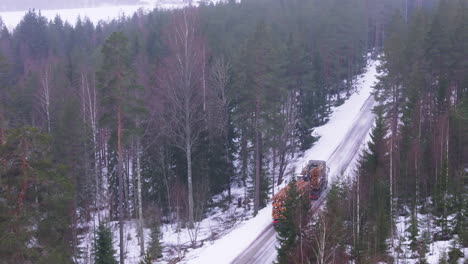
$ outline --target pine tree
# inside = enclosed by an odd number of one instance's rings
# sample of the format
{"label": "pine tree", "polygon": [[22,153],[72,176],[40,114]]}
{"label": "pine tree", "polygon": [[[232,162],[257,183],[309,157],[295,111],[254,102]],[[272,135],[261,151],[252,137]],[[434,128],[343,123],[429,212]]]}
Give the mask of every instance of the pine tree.
{"label": "pine tree", "polygon": [[126,140],[133,130],[134,126],[135,103],[135,99],[130,92],[130,88],[135,88],[134,77],[134,73],[130,64],[131,63],[129,55],[128,40],[122,32],[113,32],[106,41],[102,49],[103,59],[102,66],[98,74],[99,83],[101,87],[102,101],[104,112],[101,122],[104,126],[111,128],[112,134],[110,142],[114,163],[109,163],[112,167],[108,170],[113,174],[111,179],[117,179],[116,193],[118,202],[117,203],[119,223],[120,251],[120,263],[124,264],[124,246],[123,221],[126,214],[124,206],[128,203],[124,197],[124,188],[125,184],[124,171],[124,148],[128,140]]}
{"label": "pine tree", "polygon": [[[74,189],[66,170],[62,164],[53,162],[51,152],[51,140],[50,135],[43,134],[37,128],[23,127],[16,129],[9,129],[4,144],[0,145],[0,178],[3,179],[0,189],[2,196],[0,200],[0,257],[7,263],[68,263],[72,261],[70,251],[71,242],[68,235],[71,231],[72,223],[69,215],[71,210],[76,210],[71,205],[74,194]],[[39,246],[30,247],[30,241],[35,241]]]}
{"label": "pine tree", "polygon": [[115,250],[113,249],[112,236],[111,230],[103,224],[100,224],[97,233],[97,239],[95,243],[95,264],[116,264],[118,263],[115,257]]}

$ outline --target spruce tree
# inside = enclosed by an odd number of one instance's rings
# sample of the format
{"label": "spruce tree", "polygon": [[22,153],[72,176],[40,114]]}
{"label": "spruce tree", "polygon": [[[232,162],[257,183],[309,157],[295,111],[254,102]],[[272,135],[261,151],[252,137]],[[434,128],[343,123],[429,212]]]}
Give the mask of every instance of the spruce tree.
{"label": "spruce tree", "polygon": [[308,222],[307,218],[310,207],[310,200],[308,194],[303,192],[307,190],[298,190],[296,182],[294,178],[288,185],[284,202],[284,210],[283,214],[285,218],[281,219],[276,229],[277,233],[277,238],[279,245],[277,249],[278,253],[277,259],[277,263],[281,264],[286,263],[290,263],[291,259],[290,258],[292,253],[298,245],[299,239],[301,235],[301,231],[304,230]]}
{"label": "spruce tree", "polygon": [[451,245],[448,254],[448,263],[451,264],[457,264],[460,257],[463,257],[464,255],[463,253],[458,246],[458,242],[457,239],[451,242]]}
{"label": "spruce tree", "polygon": [[358,251],[361,251],[361,247],[367,244],[370,251],[363,253],[371,256],[385,254],[387,248],[386,241],[390,233],[392,222],[389,215],[390,209],[390,199],[387,175],[385,175],[384,169],[387,165],[386,160],[385,137],[387,132],[386,120],[384,116],[384,108],[380,106],[375,109],[376,118],[375,125],[371,132],[371,139],[368,144],[368,148],[361,156],[360,166],[358,171],[360,196],[360,212],[364,217],[359,216],[360,227],[360,234],[358,238]]}
{"label": "spruce tree", "polygon": [[417,216],[416,209],[413,209],[413,211],[411,214],[410,225],[407,230],[408,233],[409,231],[410,249],[414,252],[416,252],[418,248],[418,239],[419,231],[418,220]]}
{"label": "spruce tree", "polygon": [[151,257],[155,259],[162,257],[162,244],[161,246],[162,232],[161,234],[159,223],[155,223],[153,228],[151,230],[151,239],[149,248],[147,252],[148,255],[149,253]]}
{"label": "spruce tree", "polygon": [[418,242],[418,258],[419,264],[425,264],[429,263],[427,261],[426,255],[429,251],[429,245],[431,242],[431,233],[426,230],[425,229],[422,233],[420,238]]}
{"label": "spruce tree", "polygon": [[448,259],[448,257],[446,251],[443,251],[440,256],[439,259],[438,264],[449,264]]}
{"label": "spruce tree", "polygon": [[364,170],[368,173],[375,174],[378,168],[381,168],[385,163],[385,139],[387,132],[388,128],[385,117],[384,112],[384,108],[381,106],[377,106],[374,110],[375,116],[376,114],[374,127],[371,132],[370,139],[368,143],[368,148],[363,154],[361,163]]}
{"label": "spruce tree", "polygon": [[150,251],[147,251],[144,257],[139,263],[140,264],[152,264],[152,259]]}
{"label": "spruce tree", "polygon": [[297,210],[299,197],[299,193],[296,187],[296,181],[294,180],[288,184],[287,188],[286,196],[284,202],[284,209],[283,214],[285,218],[280,220],[278,227],[276,229],[279,246],[277,249],[278,252],[277,261],[278,264],[284,264],[289,263],[290,257],[291,252],[295,245],[297,240],[298,232],[298,227],[295,222],[295,217]]}
{"label": "spruce tree", "polygon": [[434,211],[433,212],[436,218],[436,223],[441,229],[441,234],[440,239],[444,240],[449,237],[448,216],[449,211],[448,205],[449,207],[448,201],[449,197],[448,196],[448,177],[447,173],[448,167],[447,159],[444,158],[442,166],[438,180],[435,187],[435,193],[433,199],[433,207]]}
{"label": "spruce tree", "polygon": [[112,241],[112,234],[110,228],[106,227],[104,224],[100,224],[98,228],[97,235],[97,239],[95,243],[95,264],[116,264],[118,263],[114,256],[115,252]]}

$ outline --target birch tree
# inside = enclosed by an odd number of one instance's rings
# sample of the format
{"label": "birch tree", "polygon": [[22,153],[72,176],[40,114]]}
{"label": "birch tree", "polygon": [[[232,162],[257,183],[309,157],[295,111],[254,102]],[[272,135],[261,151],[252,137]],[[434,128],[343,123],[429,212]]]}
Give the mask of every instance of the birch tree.
{"label": "birch tree", "polygon": [[[226,160],[227,164],[231,163],[230,162],[229,146],[230,112],[230,107],[232,100],[230,93],[230,86],[229,88],[231,66],[230,62],[223,57],[220,57],[215,60],[212,66],[211,71],[211,84],[216,92],[221,105],[222,111],[222,118],[221,124],[222,128],[221,130],[223,134],[225,142]],[[227,185],[228,191],[228,199],[231,200],[231,177],[228,172],[228,181]]]}
{"label": "birch tree", "polygon": [[203,102],[204,102],[203,90],[204,48],[203,40],[198,30],[197,9],[190,7],[177,11],[172,14],[170,25],[165,35],[165,42],[169,49],[169,55],[164,61],[158,76],[158,85],[161,90],[165,103],[163,114],[167,124],[167,129],[169,136],[173,141],[175,145],[185,153],[186,158],[188,193],[188,227],[193,229],[194,217],[193,183],[192,166],[192,154],[194,147],[200,138],[200,134],[205,128],[203,120],[204,120]]}
{"label": "birch tree", "polygon": [[51,122],[50,111],[51,89],[51,67],[49,63],[46,63],[41,67],[40,72],[40,86],[41,88],[39,92],[39,100],[41,105],[41,109],[43,113],[45,116],[45,118],[47,133],[51,134]]}

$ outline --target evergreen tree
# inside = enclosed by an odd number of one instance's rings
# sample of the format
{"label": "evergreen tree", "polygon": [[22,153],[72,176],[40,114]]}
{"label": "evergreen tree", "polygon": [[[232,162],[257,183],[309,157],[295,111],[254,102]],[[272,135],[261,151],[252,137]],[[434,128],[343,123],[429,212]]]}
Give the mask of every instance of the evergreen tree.
{"label": "evergreen tree", "polygon": [[286,195],[284,202],[284,209],[283,214],[285,218],[281,220],[277,228],[276,229],[279,246],[277,249],[278,253],[277,262],[278,264],[282,264],[289,263],[290,257],[291,252],[295,245],[297,241],[298,231],[299,230],[297,224],[295,220],[298,206],[298,202],[300,195],[296,187],[296,181],[294,180],[288,184]]}
{"label": "evergreen tree", "polygon": [[458,246],[457,240],[453,240],[451,244],[451,246],[448,253],[448,263],[451,264],[457,264],[459,259],[465,255],[463,253]]}
{"label": "evergreen tree", "polygon": [[276,228],[277,234],[277,238],[279,245],[277,249],[278,253],[277,259],[277,263],[281,264],[284,263],[290,263],[293,252],[295,252],[300,238],[303,234],[308,222],[308,214],[310,207],[310,201],[307,193],[302,193],[307,191],[307,187],[304,191],[297,188],[297,183],[294,178],[287,186],[286,196],[284,202],[284,209],[283,214],[285,218],[280,220]]}
{"label": "evergreen tree", "polygon": [[467,247],[468,245],[468,173],[465,173],[463,178],[465,183],[464,185],[462,197],[461,208],[459,211],[460,218],[460,222],[458,222],[458,234],[460,238],[460,241],[463,247]]}
{"label": "evergreen tree", "polygon": [[135,88],[134,76],[129,55],[128,40],[122,32],[113,32],[106,41],[102,49],[103,59],[101,68],[98,74],[102,97],[102,102],[104,110],[104,114],[101,121],[104,126],[111,128],[112,134],[110,142],[114,162],[110,162],[111,167],[109,171],[115,184],[117,178],[118,185],[114,185],[117,194],[117,203],[119,223],[120,249],[120,263],[124,264],[124,246],[123,221],[126,214],[125,209],[128,199],[124,198],[125,179],[124,176],[124,148],[135,125],[135,102],[134,93],[130,92],[131,88]]}
{"label": "evergreen tree", "polygon": [[254,169],[252,173],[254,186],[254,213],[255,215],[265,202],[261,200],[262,187],[266,186],[262,181],[262,175],[268,175],[265,158],[270,142],[282,127],[284,117],[280,109],[281,103],[281,99],[285,98],[283,86],[278,85],[278,74],[279,70],[278,53],[275,40],[272,37],[270,29],[264,20],[256,23],[255,30],[243,48],[239,63],[237,66],[239,72],[236,78],[236,84],[239,88],[237,118],[240,122],[244,132],[241,136],[246,138],[242,140],[253,142],[254,146],[253,151],[253,157]]}
{"label": "evergreen tree", "polygon": [[[67,236],[71,231],[71,220],[69,216],[70,210],[75,210],[70,205],[74,195],[74,188],[62,164],[52,162],[50,148],[51,140],[49,135],[45,135],[35,128],[24,127],[22,128],[9,130],[4,144],[0,145],[0,162],[2,166],[0,173],[0,178],[2,182],[0,189],[3,198],[0,201],[0,257],[7,263],[62,263],[71,262],[71,242]],[[30,246],[30,241],[36,241],[38,246]],[[48,254],[42,254],[44,249]],[[31,229],[32,224],[35,228]]]}
{"label": "evergreen tree", "polygon": [[429,245],[431,242],[431,234],[426,230],[424,230],[421,235],[421,237],[419,241],[418,242],[418,251],[417,249],[418,254],[418,258],[419,264],[425,264],[429,263],[427,261],[426,255],[429,251]]}
{"label": "evergreen tree", "polygon": [[111,230],[103,224],[100,224],[98,228],[97,235],[97,239],[95,243],[95,264],[116,264],[118,263],[115,257],[115,250],[113,249],[112,236]]}
{"label": "evergreen tree", "polygon": [[140,261],[139,264],[152,264],[152,260],[151,255],[149,251],[147,251],[143,259],[143,260]]}
{"label": "evergreen tree", "polygon": [[439,264],[449,264],[448,259],[447,252],[445,251],[443,251],[440,256],[438,263]]}
{"label": "evergreen tree", "polygon": [[384,114],[384,107],[379,106],[374,109],[375,119],[375,123],[374,127],[371,132],[370,140],[367,144],[368,148],[364,153],[362,157],[362,167],[366,172],[371,173],[377,173],[377,170],[386,164],[385,161],[385,147],[384,149],[385,140],[388,128]]}
{"label": "evergreen tree", "polygon": [[358,239],[358,247],[357,252],[361,252],[361,249],[366,247],[371,250],[363,254],[370,256],[378,256],[385,253],[387,248],[386,240],[390,234],[392,222],[389,213],[390,199],[389,195],[388,180],[385,173],[385,169],[387,165],[387,156],[385,146],[385,139],[387,131],[386,120],[384,116],[384,109],[378,106],[375,110],[376,118],[375,125],[371,132],[371,139],[368,144],[368,149],[362,154],[358,171],[359,196],[358,197],[360,203],[358,217],[360,233]]}
{"label": "evergreen tree", "polygon": [[161,246],[162,232],[161,234],[159,223],[155,223],[154,227],[151,230],[151,237],[150,246],[148,250],[147,251],[147,255],[149,255],[153,258],[155,259],[163,257],[162,256],[162,244]]}
{"label": "evergreen tree", "polygon": [[418,220],[417,216],[416,209],[413,209],[413,212],[411,213],[410,224],[407,230],[408,233],[409,231],[410,249],[414,252],[416,252],[418,249],[418,244],[419,240],[418,239],[419,231]]}
{"label": "evergreen tree", "polygon": [[440,239],[444,240],[449,237],[448,215],[449,215],[448,178],[448,171],[447,173],[448,167],[447,160],[444,158],[441,171],[437,182],[435,187],[436,189],[434,194],[433,205],[433,213],[436,217],[436,223],[441,229],[441,234]]}

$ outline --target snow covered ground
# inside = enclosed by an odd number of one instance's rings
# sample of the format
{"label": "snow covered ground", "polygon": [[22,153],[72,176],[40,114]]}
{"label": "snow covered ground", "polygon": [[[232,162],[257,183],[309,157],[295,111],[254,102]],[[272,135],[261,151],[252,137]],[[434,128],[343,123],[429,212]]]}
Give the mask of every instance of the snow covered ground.
{"label": "snow covered ground", "polygon": [[[305,163],[311,159],[317,159],[328,160],[333,156],[339,158],[341,154],[345,155],[346,153],[333,153],[344,141],[348,131],[361,120],[356,120],[360,115],[361,111],[364,106],[369,108],[365,111],[370,111],[373,101],[370,95],[377,76],[376,67],[378,63],[373,61],[368,65],[366,73],[358,80],[357,86],[359,87],[358,91],[354,94],[342,105],[333,109],[333,113],[330,117],[330,121],[326,124],[315,129],[315,133],[320,136],[319,141],[301,157],[290,164],[289,171],[299,173]],[[184,263],[200,264],[205,263],[230,263],[245,250],[261,235],[267,232],[270,237],[265,239],[270,242],[267,250],[275,252],[268,252],[259,258],[265,260],[274,260],[276,252],[275,247],[276,243],[275,234],[270,231],[271,223],[271,206],[267,206],[266,208],[262,209],[256,217],[238,224],[233,230],[221,238],[198,249],[190,251],[185,258]],[[330,175],[341,174],[351,163],[344,164],[340,163],[340,166],[330,166]],[[356,155],[355,150],[351,155],[350,160],[355,159]],[[356,142],[358,150],[363,143],[361,138],[361,142]],[[367,129],[364,136],[367,136],[370,126],[366,124]]]}
{"label": "snow covered ground", "polygon": [[[188,4],[182,0],[146,0],[144,4],[138,5],[132,5],[104,6],[85,8],[66,9],[46,10],[40,10],[41,15],[52,21],[58,14],[64,21],[66,21],[73,25],[75,24],[79,17],[82,19],[88,17],[93,24],[97,24],[100,21],[109,21],[124,16],[131,16],[140,9],[146,12],[154,8],[165,9],[171,9],[182,8]],[[9,30],[14,29],[22,19],[27,11],[28,10],[23,11],[5,12],[0,12],[0,17]],[[199,1],[195,0],[193,4],[197,4]],[[210,2],[218,2],[217,0]]]}
{"label": "snow covered ground", "polygon": [[[411,217],[409,216],[399,216],[397,219],[396,229],[398,239],[395,239],[394,244],[400,250],[395,250],[392,254],[393,256],[399,263],[414,264],[418,263],[418,259],[416,254],[412,252],[409,245],[411,241],[409,240],[410,234],[408,230],[410,226]],[[453,237],[452,239],[445,241],[433,241],[428,244],[428,251],[426,254],[426,259],[429,264],[438,264],[444,251],[447,255],[456,241]],[[441,228],[435,227],[434,218],[431,214],[417,214],[418,219],[419,233],[418,239],[421,239],[423,232],[427,232],[431,236],[427,239],[432,240],[433,236]],[[464,258],[460,258],[457,262],[461,264],[468,260],[468,247],[463,249]],[[454,215],[451,215],[448,220],[453,220]]]}
{"label": "snow covered ground", "polygon": [[[316,142],[312,148],[306,151],[303,157],[290,165],[290,169],[295,169],[295,173],[300,173],[304,164],[309,160],[329,160],[336,150],[339,144],[344,140],[349,140],[346,132],[350,130],[366,103],[372,103],[367,100],[374,100],[370,98],[373,86],[376,82],[378,61],[370,61],[367,67],[365,74],[358,78],[356,85],[358,89],[344,104],[334,108],[329,121],[324,125],[314,129],[314,135],[320,136],[320,139]],[[339,168],[331,164],[327,164],[330,168],[329,175],[334,176],[344,174],[349,164],[345,164],[345,168]],[[359,145],[363,142],[357,142]]]}
{"label": "snow covered ground", "polygon": [[[163,234],[162,243],[164,247],[163,258],[156,263],[180,263],[179,259],[185,262],[193,257],[191,255],[197,255],[199,250],[190,249],[194,247],[202,247],[208,245],[213,241],[225,235],[238,227],[238,224],[252,218],[252,211],[246,209],[237,207],[235,202],[233,202],[229,208],[223,208],[215,207],[209,210],[208,217],[197,223],[194,230],[183,228],[178,228],[177,224],[165,224],[160,227]],[[138,232],[138,225],[136,220],[124,221],[124,240],[125,258],[127,264],[138,264],[141,259]],[[81,257],[75,261],[81,264],[93,263],[94,231],[99,225],[98,216],[94,214],[91,221],[78,226],[84,231],[79,237],[80,241],[78,246],[81,252]],[[113,245],[116,252],[115,258],[118,258],[119,248],[119,230],[118,221],[112,221],[108,224],[111,229],[113,236]],[[232,188],[233,201],[238,197],[244,197],[244,190],[240,188]],[[150,229],[144,228],[146,249],[150,240]],[[100,213],[100,219],[108,219],[109,215],[109,209],[103,209]],[[214,203],[226,198],[226,193],[212,197]],[[195,244],[191,243],[195,240]]]}
{"label": "snow covered ground", "polygon": [[[238,208],[234,202],[227,208],[214,208],[208,213],[209,217],[197,224],[195,231],[191,231],[185,228],[179,228],[175,225],[166,224],[161,227],[163,235],[162,242],[165,248],[163,263],[175,262],[186,263],[231,263],[255,241],[265,241],[265,245],[256,245],[263,247],[260,256],[262,263],[272,262],[276,257],[276,240],[274,230],[271,226],[271,205],[261,210],[256,217],[252,217],[251,211],[244,208]],[[356,92],[342,105],[333,109],[329,122],[323,126],[316,128],[315,132],[320,138],[316,144],[302,155],[297,156],[288,168],[289,173],[298,172],[309,159],[318,159],[327,160],[331,175],[335,177],[342,176],[345,171],[350,171],[356,159],[358,150],[362,148],[368,137],[368,133],[373,121],[373,116],[370,111],[375,103],[370,95],[377,76],[376,70],[377,62],[371,61],[365,74],[358,79]],[[140,259],[137,226],[135,222],[129,221],[125,224],[125,237],[126,259],[128,264],[136,264]],[[94,238],[92,232],[88,232],[82,239],[80,244],[84,250],[90,252]],[[118,226],[116,222],[110,223],[114,236],[114,248],[118,251]],[[235,201],[239,197],[244,197],[244,189],[235,187],[232,192]],[[225,194],[213,198],[214,202],[225,199]],[[149,242],[149,230],[145,229],[145,242]],[[192,243],[196,236],[195,250]],[[92,229],[92,222],[87,225]],[[88,263],[84,259],[81,263]]]}
{"label": "snow covered ground", "polygon": [[[79,17],[82,18],[88,17],[95,25],[100,21],[108,21],[123,16],[129,16],[135,13],[139,9],[148,10],[152,8],[153,6],[149,4],[145,5],[131,5],[109,6],[105,6],[89,8],[66,9],[48,10],[41,10],[41,15],[52,21],[58,14],[64,21],[68,22],[73,25],[74,25]],[[20,22],[27,11],[15,11],[13,12],[1,12],[0,16],[9,30],[12,30]]]}
{"label": "snow covered ground", "polygon": [[[163,243],[171,248],[173,255],[164,257],[174,259],[176,252],[182,252],[180,263],[200,264],[211,263],[272,263],[276,257],[276,238],[274,230],[271,226],[271,205],[261,210],[256,217],[252,217],[250,213],[231,205],[227,214],[219,210],[209,217],[201,222],[199,228],[199,239],[204,241],[199,248],[190,249],[190,235],[187,229],[183,229],[178,232],[173,226],[163,226],[164,237]],[[370,112],[374,103],[371,93],[373,86],[376,82],[378,61],[370,61],[366,73],[357,81],[358,91],[354,94],[341,106],[334,108],[329,122],[323,126],[316,128],[315,132],[320,138],[318,142],[301,156],[291,163],[288,169],[289,173],[298,173],[306,162],[311,159],[318,159],[327,160],[330,168],[330,175],[335,178],[342,177],[352,177],[359,154],[366,146],[369,139],[369,131],[373,122],[373,116]],[[453,241],[438,241],[430,244],[427,259],[430,264],[436,264],[444,251],[448,252]],[[397,231],[403,236],[408,236],[407,231],[409,219],[404,217],[397,220]],[[400,263],[416,264],[416,259],[412,258],[406,245],[402,245],[403,251],[409,255],[400,255]],[[250,248],[254,248],[255,256],[247,260],[238,257],[246,254]],[[243,189],[235,189],[233,193],[234,197],[243,197]],[[426,221],[427,216],[419,215],[420,223]],[[227,218],[233,219],[227,226],[225,223]],[[464,249],[464,254],[468,257],[468,249]],[[354,134],[361,134],[354,138]],[[179,248],[174,247],[179,244]]]}

